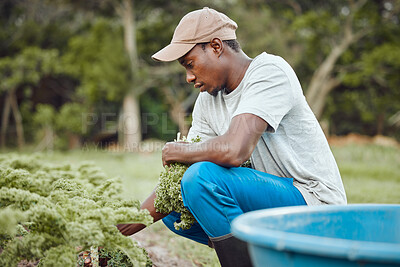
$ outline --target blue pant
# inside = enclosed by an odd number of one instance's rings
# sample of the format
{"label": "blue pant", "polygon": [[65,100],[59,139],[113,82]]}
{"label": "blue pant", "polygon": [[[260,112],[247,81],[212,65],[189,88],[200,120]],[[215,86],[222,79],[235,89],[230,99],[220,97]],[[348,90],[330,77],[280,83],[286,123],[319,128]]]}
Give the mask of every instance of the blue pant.
{"label": "blue pant", "polygon": [[231,222],[238,216],[246,212],[262,209],[287,206],[306,205],[305,200],[297,188],[293,186],[293,179],[279,177],[252,169],[240,167],[226,168],[210,162],[199,162],[190,166],[183,176],[181,183],[181,191],[185,207],[193,214],[197,221],[189,230],[175,230],[173,223],[181,218],[179,213],[173,212],[163,219],[164,224],[171,230],[180,235],[204,244],[208,244],[208,239],[223,236],[231,233]]}

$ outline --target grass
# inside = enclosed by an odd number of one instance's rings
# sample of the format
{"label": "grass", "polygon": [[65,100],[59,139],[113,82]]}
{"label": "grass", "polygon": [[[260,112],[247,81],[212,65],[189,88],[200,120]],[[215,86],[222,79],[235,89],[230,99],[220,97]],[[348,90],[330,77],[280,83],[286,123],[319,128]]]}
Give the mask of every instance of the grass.
{"label": "grass", "polygon": [[[331,147],[339,167],[345,187],[349,203],[400,203],[400,148],[371,145],[348,145],[346,146]],[[93,161],[99,166],[111,177],[119,176],[123,183],[123,197],[128,198],[134,198],[142,201],[147,197],[157,184],[158,176],[162,169],[160,152],[144,154],[115,153],[102,151],[87,151],[55,152],[48,155],[49,161],[60,162],[78,163],[84,161]],[[160,235],[160,240],[171,253],[183,258],[191,260],[194,266],[219,266],[215,252],[208,247],[178,236],[166,229],[160,221],[145,230]]]}
{"label": "grass", "polygon": [[57,152],[50,153],[49,161],[58,162],[67,162],[72,164],[84,161],[89,161],[93,162],[103,170],[110,178],[115,177],[119,177],[123,184],[123,197],[128,199],[131,198],[138,199],[142,201],[150,194],[157,184],[159,174],[162,170],[161,153],[155,153],[141,154],[108,152],[100,150],[96,151],[84,150],[86,151]]}
{"label": "grass", "polygon": [[400,203],[400,149],[395,147],[386,147],[374,145],[349,145],[341,147],[332,147],[333,152],[338,164],[342,177],[349,203]]}

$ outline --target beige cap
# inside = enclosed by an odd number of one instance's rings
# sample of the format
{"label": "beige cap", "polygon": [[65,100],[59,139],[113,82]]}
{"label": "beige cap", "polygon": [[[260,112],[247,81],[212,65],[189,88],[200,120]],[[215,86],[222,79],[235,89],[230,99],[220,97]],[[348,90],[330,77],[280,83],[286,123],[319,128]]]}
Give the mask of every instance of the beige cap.
{"label": "beige cap", "polygon": [[231,40],[236,39],[235,31],[237,28],[237,24],[226,15],[215,10],[206,7],[202,9],[190,12],[182,18],[175,30],[172,40],[170,44],[153,55],[152,59],[160,61],[173,61],[183,56],[191,50],[196,44],[201,43],[209,42],[214,38],[219,38],[222,40]]}

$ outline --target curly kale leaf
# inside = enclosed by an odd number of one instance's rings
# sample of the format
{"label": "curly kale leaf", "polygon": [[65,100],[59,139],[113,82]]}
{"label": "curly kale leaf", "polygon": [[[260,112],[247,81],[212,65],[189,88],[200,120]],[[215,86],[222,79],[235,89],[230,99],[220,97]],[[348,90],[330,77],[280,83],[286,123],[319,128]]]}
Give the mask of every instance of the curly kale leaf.
{"label": "curly kale leaf", "polygon": [[[174,163],[169,166],[165,167],[164,171],[161,172],[157,186],[156,191],[156,198],[154,204],[156,211],[167,214],[173,211],[177,212],[181,214],[180,222],[175,222],[174,226],[177,230],[182,229],[189,229],[196,221],[194,217],[190,212],[184,205],[181,193],[181,181],[183,176],[189,165],[184,164],[180,163]],[[194,142],[200,142],[200,138],[197,137],[191,141]],[[186,139],[180,140],[178,136],[178,141],[186,141]]]}
{"label": "curly kale leaf", "polygon": [[36,261],[40,259],[40,266],[77,266],[78,255],[77,246],[83,251],[95,246],[100,246],[108,249],[121,251],[133,266],[149,266],[149,259],[145,251],[136,244],[131,238],[123,236],[114,225],[121,223],[141,223],[148,225],[152,223],[153,219],[147,210],[140,210],[139,202],[135,200],[128,201],[121,199],[122,186],[119,179],[110,179],[97,167],[90,163],[83,163],[75,167],[68,164],[60,165],[51,165],[40,156],[0,155],[0,245],[2,249],[0,259],[0,266],[16,266],[20,260]]}

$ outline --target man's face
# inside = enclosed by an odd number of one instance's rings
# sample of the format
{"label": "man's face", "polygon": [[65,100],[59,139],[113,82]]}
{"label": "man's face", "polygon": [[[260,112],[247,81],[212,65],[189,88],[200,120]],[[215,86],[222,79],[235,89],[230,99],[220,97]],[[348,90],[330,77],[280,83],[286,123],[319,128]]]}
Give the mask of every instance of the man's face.
{"label": "man's face", "polygon": [[198,88],[201,92],[205,92],[205,91],[214,96],[216,96],[220,90],[225,88],[224,76],[222,72],[220,62],[217,60],[219,59],[216,53],[214,53],[212,47],[207,43],[203,51],[202,44],[197,45],[189,52],[184,56],[178,59],[181,65],[185,67],[186,71],[186,79],[188,83],[193,83],[195,88]]}

